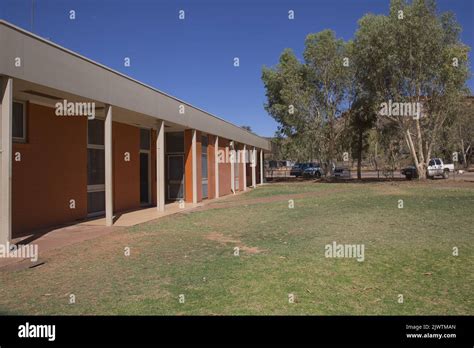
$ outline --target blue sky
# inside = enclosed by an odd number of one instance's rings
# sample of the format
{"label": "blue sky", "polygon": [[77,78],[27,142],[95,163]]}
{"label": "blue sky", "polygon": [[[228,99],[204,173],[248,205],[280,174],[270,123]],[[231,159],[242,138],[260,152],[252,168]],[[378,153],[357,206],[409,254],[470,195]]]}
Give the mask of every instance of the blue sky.
{"label": "blue sky", "polygon": [[[238,125],[250,125],[257,134],[272,136],[278,126],[264,110],[265,92],[261,78],[262,66],[274,66],[284,48],[291,47],[300,57],[304,48],[304,40],[307,34],[329,28],[334,30],[338,36],[347,39],[352,38],[357,26],[357,20],[366,13],[387,13],[389,1],[380,0],[180,0],[35,0],[35,18],[33,32],[52,41],[219,116]],[[462,41],[472,48],[474,41],[474,8],[472,0],[438,0],[439,11],[452,10],[463,28]],[[31,0],[0,0],[0,17],[31,31]],[[233,67],[233,57],[240,57],[240,68]],[[288,20],[288,10],[295,10],[295,20]],[[124,67],[124,57],[131,57],[131,67]],[[185,11],[185,20],[178,20],[178,13],[181,9]],[[76,20],[69,20],[69,10],[76,11]],[[472,77],[468,84],[473,91],[474,81]]]}

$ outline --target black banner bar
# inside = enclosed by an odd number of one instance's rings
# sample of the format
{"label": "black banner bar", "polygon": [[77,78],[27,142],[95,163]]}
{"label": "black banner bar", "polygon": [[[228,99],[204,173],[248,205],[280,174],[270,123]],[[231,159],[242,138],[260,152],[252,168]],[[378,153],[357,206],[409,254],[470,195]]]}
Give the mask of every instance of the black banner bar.
{"label": "black banner bar", "polygon": [[308,316],[274,317],[160,317],[142,316],[134,317],[112,316],[2,316],[0,320],[0,348],[6,348],[17,345],[98,344],[125,344],[129,345],[150,344],[244,344],[250,342],[254,344],[341,344],[346,345],[357,344],[424,345],[428,346],[439,345],[474,347],[474,317],[450,316],[443,317],[421,316],[384,316],[380,317],[368,316],[357,317],[353,316],[322,317]]}

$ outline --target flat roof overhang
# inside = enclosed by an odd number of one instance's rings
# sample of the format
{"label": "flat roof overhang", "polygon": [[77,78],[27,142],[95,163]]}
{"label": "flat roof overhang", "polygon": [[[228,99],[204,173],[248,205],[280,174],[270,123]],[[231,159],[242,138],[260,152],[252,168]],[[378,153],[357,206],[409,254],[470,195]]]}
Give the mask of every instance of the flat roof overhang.
{"label": "flat roof overhang", "polygon": [[[185,102],[82,56],[0,19],[0,75],[4,75],[30,82],[38,85],[114,106],[140,114],[146,115],[188,128],[195,129],[262,149],[268,151],[272,149],[269,141],[231,123],[193,106]],[[16,68],[15,63],[16,58],[21,58],[21,66]],[[185,114],[179,113],[180,104],[185,106]]]}

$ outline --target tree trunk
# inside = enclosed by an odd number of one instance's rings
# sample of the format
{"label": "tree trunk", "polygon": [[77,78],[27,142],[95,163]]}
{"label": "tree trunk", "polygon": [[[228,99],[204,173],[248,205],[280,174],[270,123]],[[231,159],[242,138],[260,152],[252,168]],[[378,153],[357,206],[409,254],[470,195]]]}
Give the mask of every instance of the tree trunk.
{"label": "tree trunk", "polygon": [[426,179],[426,172],[425,165],[426,165],[423,161],[419,160],[416,151],[409,129],[406,129],[405,136],[407,144],[411,153],[413,159],[415,163],[415,167],[417,168],[417,171],[419,179]]}
{"label": "tree trunk", "polygon": [[461,141],[461,149],[463,157],[463,164],[464,168],[467,168],[467,161],[466,150],[464,148],[464,142],[462,138]]}
{"label": "tree trunk", "polygon": [[357,152],[357,179],[360,180],[361,180],[361,168],[362,156],[363,138],[363,130],[361,129],[359,129],[358,145]]}

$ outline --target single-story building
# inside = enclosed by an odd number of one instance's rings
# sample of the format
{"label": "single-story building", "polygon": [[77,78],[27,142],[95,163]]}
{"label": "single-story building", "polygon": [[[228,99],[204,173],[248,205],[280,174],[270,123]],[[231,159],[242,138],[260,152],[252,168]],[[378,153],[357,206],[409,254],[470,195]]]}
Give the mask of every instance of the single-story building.
{"label": "single-story building", "polygon": [[[104,214],[107,225],[113,225],[115,213],[155,206],[158,211],[165,211],[167,203],[179,200],[195,203],[229,194],[263,182],[263,153],[270,150],[269,141],[178,99],[4,21],[0,20],[0,147],[0,243],[5,243],[13,238],[29,234],[39,229],[80,221]],[[244,150],[253,163],[234,161],[224,154],[233,154],[233,150]]]}

